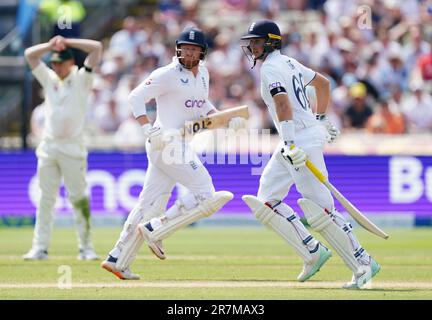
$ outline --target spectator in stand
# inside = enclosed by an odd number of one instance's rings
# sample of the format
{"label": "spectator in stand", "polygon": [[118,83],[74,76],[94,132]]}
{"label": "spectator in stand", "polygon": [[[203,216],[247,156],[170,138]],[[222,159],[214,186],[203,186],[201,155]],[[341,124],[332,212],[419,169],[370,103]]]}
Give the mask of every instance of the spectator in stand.
{"label": "spectator in stand", "polygon": [[408,94],[408,96],[403,100],[402,105],[402,110],[406,117],[410,123],[410,132],[423,133],[432,132],[432,100],[431,95],[424,90],[421,86],[417,86],[412,88],[413,93]]}
{"label": "spectator in stand", "polygon": [[421,55],[418,59],[417,61],[417,65],[419,69],[421,77],[421,79],[425,82],[432,82],[432,45],[429,50],[430,50],[429,53]]}
{"label": "spectator in stand", "polygon": [[116,101],[113,96],[104,104],[100,105],[96,111],[95,109],[95,117],[100,129],[105,133],[109,133],[111,134],[117,131],[122,121],[121,115],[118,113]]}
{"label": "spectator in stand", "polygon": [[403,115],[397,109],[391,108],[389,101],[388,96],[383,97],[379,104],[379,108],[368,120],[366,124],[366,130],[371,133],[390,134],[400,134],[405,133],[406,129],[405,119]]}
{"label": "spectator in stand", "polygon": [[138,52],[139,46],[144,44],[147,40],[147,33],[143,30],[140,29],[140,25],[138,20],[134,17],[129,16],[123,20],[123,28],[115,33],[112,37],[109,44],[109,50],[118,52],[121,51],[125,57],[125,61],[126,65],[130,66],[135,60],[137,56]]}
{"label": "spectator in stand", "polygon": [[215,40],[216,46],[210,54],[207,60],[207,64],[210,72],[216,73],[222,76],[227,76],[232,75],[238,73],[239,69],[239,65],[243,57],[241,51],[237,47],[233,48],[230,43],[231,36],[226,33],[219,33]]}
{"label": "spectator in stand", "polygon": [[346,128],[363,129],[365,126],[368,119],[373,113],[372,108],[368,105],[366,101],[367,93],[366,86],[361,83],[355,83],[349,90],[349,94],[352,99],[352,103],[344,113],[344,127]]}

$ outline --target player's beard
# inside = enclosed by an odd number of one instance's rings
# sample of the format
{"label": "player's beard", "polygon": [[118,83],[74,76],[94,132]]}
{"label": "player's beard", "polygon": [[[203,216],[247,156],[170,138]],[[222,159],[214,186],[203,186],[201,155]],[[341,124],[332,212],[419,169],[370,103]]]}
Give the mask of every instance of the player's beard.
{"label": "player's beard", "polygon": [[197,65],[199,64],[200,59],[195,59],[193,60],[191,59],[179,58],[180,63],[187,69],[191,69]]}

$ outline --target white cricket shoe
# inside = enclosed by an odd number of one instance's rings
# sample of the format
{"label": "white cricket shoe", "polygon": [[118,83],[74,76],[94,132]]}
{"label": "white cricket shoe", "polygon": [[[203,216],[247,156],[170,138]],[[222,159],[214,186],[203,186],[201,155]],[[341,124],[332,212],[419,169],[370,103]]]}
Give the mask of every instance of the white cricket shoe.
{"label": "white cricket shoe", "polygon": [[357,275],[353,275],[351,282],[346,283],[343,287],[343,288],[348,289],[360,289],[366,284],[379,272],[381,268],[379,264],[371,257],[370,258],[370,264],[366,266],[364,266],[365,270],[364,269],[361,273]]}
{"label": "white cricket shoe", "polygon": [[314,256],[314,260],[311,264],[305,263],[302,272],[298,275],[297,280],[301,282],[303,282],[307,280],[320,270],[320,269],[325,263],[332,255],[331,251],[326,247],[320,243],[318,243],[318,250],[313,254]]}
{"label": "white cricket shoe", "polygon": [[128,268],[124,270],[120,270],[116,268],[116,262],[109,261],[107,260],[109,259],[105,260],[101,263],[101,267],[108,271],[112,273],[117,277],[122,280],[139,280],[140,276],[136,274],[132,273],[132,272],[128,266]]}
{"label": "white cricket shoe", "polygon": [[137,226],[139,232],[150,249],[158,258],[162,260],[166,259],[166,257],[164,253],[162,245],[162,241],[153,241],[151,238],[151,233],[150,229],[152,229],[150,222],[146,223],[142,223],[138,224],[138,228]]}
{"label": "white cricket shoe", "polygon": [[77,258],[79,260],[100,260],[99,256],[96,253],[93,248],[89,248],[85,249],[80,249]]}
{"label": "white cricket shoe", "polygon": [[48,258],[48,254],[47,250],[33,249],[31,249],[28,253],[22,256],[23,259],[26,260],[47,260]]}

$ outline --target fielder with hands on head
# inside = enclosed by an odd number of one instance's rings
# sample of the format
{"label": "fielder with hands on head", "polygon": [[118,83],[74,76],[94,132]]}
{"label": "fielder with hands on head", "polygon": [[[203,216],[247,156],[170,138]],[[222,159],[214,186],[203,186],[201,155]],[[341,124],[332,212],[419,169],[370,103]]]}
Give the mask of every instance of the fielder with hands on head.
{"label": "fielder with hands on head", "polygon": [[[339,134],[339,130],[332,125],[327,118],[326,113],[330,99],[330,82],[322,75],[304,66],[293,58],[281,54],[281,33],[279,27],[271,20],[261,20],[251,24],[247,34],[241,38],[247,42],[242,48],[246,55],[253,60],[253,68],[257,61],[261,61],[261,96],[267,106],[281,138],[281,142],[263,172],[257,197],[246,195],[243,198],[259,220],[280,235],[300,256],[304,261],[304,267],[298,277],[298,281],[306,281],[316,273],[331,256],[331,252],[308,232],[293,209],[283,202],[293,183],[304,198],[297,200],[310,226],[324,237],[341,257],[353,273],[352,281],[346,284],[343,288],[356,289],[361,287],[380,271],[380,266],[362,247],[353,233],[353,228],[340,213],[336,211],[331,193],[309,170],[305,165],[308,158],[327,176],[328,175],[323,155],[325,141],[332,142]],[[313,115],[306,93],[306,85],[314,86],[317,99],[317,114]]]}
{"label": "fielder with hands on head", "polygon": [[[36,151],[38,161],[37,172],[41,194],[38,203],[32,248],[23,258],[27,260],[40,260],[47,259],[52,227],[53,211],[61,181],[63,177],[69,200],[73,206],[79,244],[79,253],[78,258],[84,260],[92,260],[99,259],[92,246],[89,201],[86,190],[87,151],[83,141],[83,132],[88,96],[91,91],[93,75],[92,70],[100,61],[102,50],[102,44],[97,41],[85,39],[67,39],[57,35],[48,42],[33,46],[25,50],[25,56],[33,74],[43,88],[46,108],[45,119],[45,125],[42,140]],[[88,54],[83,67],[79,71],[75,63],[71,48],[77,48]],[[52,52],[49,59],[51,70],[41,59],[47,52]]]}
{"label": "fielder with hands on head", "polygon": [[[139,202],[130,213],[117,242],[101,266],[123,280],[137,280],[139,276],[132,273],[130,267],[139,249],[144,241],[158,258],[165,259],[161,241],[176,231],[202,218],[207,217],[221,209],[233,197],[232,193],[225,191],[216,192],[209,173],[182,135],[181,130],[187,122],[218,112],[209,100],[209,72],[202,62],[207,52],[207,46],[203,32],[196,28],[188,28],[182,32],[176,42],[176,55],[171,63],[154,71],[136,88],[128,96],[135,117],[142,127],[146,145],[148,164],[144,185],[139,197]],[[166,211],[167,202],[176,183],[180,183],[190,191],[180,198]],[[157,114],[155,122],[151,125],[146,114],[145,103],[153,98],[156,100]],[[246,119],[239,117],[230,119],[229,127],[236,130],[246,127]],[[174,159],[170,158],[171,150],[174,154]],[[185,154],[190,158],[185,161]]]}

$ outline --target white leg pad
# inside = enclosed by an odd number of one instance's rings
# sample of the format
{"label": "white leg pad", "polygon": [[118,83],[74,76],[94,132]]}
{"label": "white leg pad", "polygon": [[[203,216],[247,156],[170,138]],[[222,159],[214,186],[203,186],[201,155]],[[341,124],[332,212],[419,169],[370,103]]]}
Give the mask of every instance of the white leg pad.
{"label": "white leg pad", "polygon": [[277,213],[257,198],[257,197],[249,195],[245,195],[241,198],[247,204],[258,220],[266,226],[274,231],[286,241],[303,259],[307,263],[313,263],[313,255],[311,254],[298,235],[293,225],[283,216]]}
{"label": "white leg pad", "polygon": [[202,218],[208,217],[220,210],[223,206],[233,198],[233,193],[226,191],[220,191],[214,193],[213,197],[203,200],[197,200],[196,206],[192,208],[188,209],[179,204],[181,213],[180,215],[170,220],[165,223],[159,228],[153,231],[150,236],[151,240],[155,242],[166,238],[176,231],[192,223],[197,221]]}
{"label": "white leg pad", "polygon": [[341,257],[347,266],[357,275],[358,270],[361,265],[354,256],[354,249],[352,246],[349,236],[333,219],[331,215],[326,212],[324,208],[321,207],[309,199],[302,198],[298,200],[298,204],[302,209],[308,222],[312,228],[320,233],[330,244]]}
{"label": "white leg pad", "polygon": [[[130,228],[130,237],[123,247],[117,260],[116,264],[116,268],[120,270],[125,270],[131,265],[135,258],[137,253],[142,245],[144,241],[137,228],[138,223],[134,224],[131,224],[127,227]],[[154,217],[162,214],[164,211],[170,195],[164,194],[157,199],[143,215],[145,215],[145,219]],[[143,210],[141,207],[139,210]]]}

